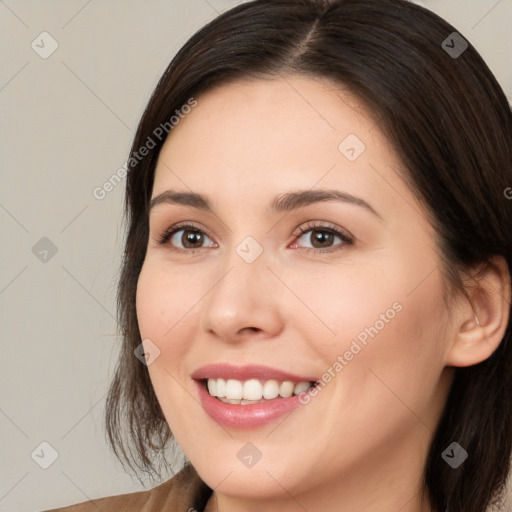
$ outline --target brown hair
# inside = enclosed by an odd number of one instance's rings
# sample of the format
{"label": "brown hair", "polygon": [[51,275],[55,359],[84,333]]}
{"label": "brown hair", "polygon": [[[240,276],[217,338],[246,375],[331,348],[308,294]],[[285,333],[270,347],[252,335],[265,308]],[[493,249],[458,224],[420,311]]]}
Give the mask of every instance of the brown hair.
{"label": "brown hair", "polygon": [[[512,247],[512,202],[504,197],[504,190],[512,184],[512,114],[505,95],[488,67],[470,42],[461,55],[451,54],[443,43],[456,29],[427,9],[403,0],[259,0],[238,5],[207,24],[180,49],[159,81],[140,122],[130,154],[132,159],[150,136],[192,97],[233,80],[248,78],[266,78],[287,73],[330,79],[349,88],[377,116],[380,129],[388,138],[407,170],[406,182],[424,205],[437,232],[446,281],[464,291],[463,274],[479,264],[488,262],[490,255],[502,255],[511,269]],[[512,356],[511,320],[498,348],[485,362],[457,369],[444,411],[431,444],[423,478],[432,505],[437,511],[482,512],[501,497],[509,470],[512,447]],[[163,450],[172,436],[154,393],[146,366],[134,356],[134,350],[141,342],[135,306],[136,288],[148,241],[148,209],[158,155],[165,138],[161,139],[145,158],[133,162],[127,174],[125,205],[127,236],[118,292],[118,321],[123,341],[120,356],[106,404],[106,432],[115,454],[133,470],[158,475],[157,457],[167,466]],[[455,440],[471,455],[458,469],[452,469],[440,455]]]}

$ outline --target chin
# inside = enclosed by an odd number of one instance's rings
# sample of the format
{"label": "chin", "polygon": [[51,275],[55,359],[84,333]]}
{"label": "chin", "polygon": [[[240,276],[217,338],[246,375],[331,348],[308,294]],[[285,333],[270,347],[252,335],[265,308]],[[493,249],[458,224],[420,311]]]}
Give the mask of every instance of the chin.
{"label": "chin", "polygon": [[293,473],[293,469],[292,464],[275,469],[263,465],[261,460],[257,465],[251,468],[247,468],[233,467],[234,464],[223,463],[219,465],[214,464],[208,467],[200,467],[194,466],[203,480],[218,492],[232,497],[243,498],[254,500],[277,499],[290,492],[294,495],[298,493],[292,490],[294,487],[294,483],[289,481],[289,475]]}

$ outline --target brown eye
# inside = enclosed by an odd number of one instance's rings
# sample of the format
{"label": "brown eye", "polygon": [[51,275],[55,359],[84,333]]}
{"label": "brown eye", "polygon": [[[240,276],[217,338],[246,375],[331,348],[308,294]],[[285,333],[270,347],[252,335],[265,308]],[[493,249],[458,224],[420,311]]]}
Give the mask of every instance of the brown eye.
{"label": "brown eye", "polygon": [[172,250],[179,252],[193,252],[206,246],[203,245],[206,240],[210,240],[210,247],[216,247],[216,243],[212,242],[209,236],[204,233],[201,229],[191,225],[183,225],[179,226],[174,226],[170,228],[161,235],[158,240],[158,245],[169,245]]}
{"label": "brown eye", "polygon": [[[297,236],[297,240],[304,239],[304,242],[300,243],[299,247],[316,252],[330,252],[344,248],[345,246],[353,244],[354,240],[347,234],[334,226],[316,225],[307,225],[298,229],[299,233]],[[298,247],[295,242],[292,247]],[[310,246],[303,246],[309,242]],[[336,239],[338,239],[339,243],[336,243]]]}
{"label": "brown eye", "polygon": [[[196,248],[200,247],[204,241],[204,236],[200,231],[194,230],[187,230],[183,229],[178,231],[171,239],[175,244],[178,240],[185,248]],[[182,233],[182,235],[177,237],[178,233]],[[177,238],[177,240],[173,239]]]}
{"label": "brown eye", "polygon": [[336,236],[332,233],[326,231],[318,230],[311,230],[309,238],[314,248],[322,248],[329,247],[332,243]]}

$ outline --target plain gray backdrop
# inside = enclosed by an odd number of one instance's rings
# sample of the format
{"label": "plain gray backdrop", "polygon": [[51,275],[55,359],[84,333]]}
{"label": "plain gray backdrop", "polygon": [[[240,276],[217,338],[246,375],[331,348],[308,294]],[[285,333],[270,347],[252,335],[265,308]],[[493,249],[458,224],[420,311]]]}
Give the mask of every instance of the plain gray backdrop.
{"label": "plain gray backdrop", "polygon": [[[3,57],[0,72],[1,141],[0,218],[2,233],[2,261],[0,273],[0,300],[2,345],[0,415],[1,449],[0,512],[33,512],[104,496],[141,490],[140,484],[125,474],[105,444],[102,422],[107,388],[118,351],[115,320],[115,297],[124,233],[122,218],[124,180],[99,200],[93,193],[124,165],[137,124],[156,82],[177,50],[200,27],[221,12],[241,2],[224,0],[79,0],[56,1],[0,0],[0,37]],[[418,2],[453,23],[479,50],[510,98],[512,89],[512,0],[426,0]]]}

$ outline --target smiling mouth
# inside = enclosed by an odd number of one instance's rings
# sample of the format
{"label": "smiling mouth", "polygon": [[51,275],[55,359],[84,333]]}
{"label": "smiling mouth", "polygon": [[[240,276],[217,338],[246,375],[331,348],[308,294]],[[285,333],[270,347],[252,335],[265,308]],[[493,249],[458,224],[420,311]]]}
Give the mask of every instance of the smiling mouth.
{"label": "smiling mouth", "polygon": [[241,405],[248,405],[267,402],[271,400],[287,398],[303,393],[316,386],[319,382],[305,381],[296,382],[288,381],[280,381],[273,379],[264,380],[256,379],[251,379],[243,381],[234,379],[209,378],[207,379],[202,379],[203,385],[210,395],[225,403]]}

